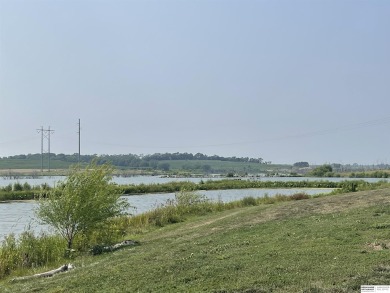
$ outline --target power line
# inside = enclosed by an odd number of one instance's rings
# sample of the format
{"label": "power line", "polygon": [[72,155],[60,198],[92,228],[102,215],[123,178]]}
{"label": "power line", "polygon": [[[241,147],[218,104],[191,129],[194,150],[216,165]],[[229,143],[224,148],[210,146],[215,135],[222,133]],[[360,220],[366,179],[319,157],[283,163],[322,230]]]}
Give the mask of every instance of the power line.
{"label": "power line", "polygon": [[44,131],[42,125],[41,128],[36,130],[38,131],[36,132],[41,133],[41,172],[43,172],[43,139]]}
{"label": "power line", "polygon": [[227,143],[220,143],[200,145],[192,145],[160,146],[138,145],[132,145],[112,143],[103,142],[95,141],[89,141],[96,144],[121,147],[146,148],[174,149],[183,148],[194,148],[217,147],[239,145],[245,145],[263,143],[279,141],[284,140],[307,138],[324,135],[328,135],[334,133],[353,130],[381,125],[390,123],[390,116],[382,118],[356,123],[341,125],[337,127],[327,129],[319,130],[303,133],[299,133],[271,138],[266,138],[248,141],[239,141]]}
{"label": "power line", "polygon": [[37,129],[37,132],[41,134],[41,172],[43,172],[44,151],[44,139],[46,139],[48,143],[48,170],[50,173],[50,157],[51,155],[50,146],[51,148],[50,143],[51,134],[54,133],[55,130],[50,129],[50,125],[48,128],[49,129],[43,129],[43,127],[42,125],[40,129]]}

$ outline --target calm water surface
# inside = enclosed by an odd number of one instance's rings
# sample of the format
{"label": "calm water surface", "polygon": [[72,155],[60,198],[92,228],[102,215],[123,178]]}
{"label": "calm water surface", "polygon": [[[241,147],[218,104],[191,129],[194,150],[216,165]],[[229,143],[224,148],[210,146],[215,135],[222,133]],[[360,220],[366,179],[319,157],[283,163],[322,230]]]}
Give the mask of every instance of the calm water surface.
{"label": "calm water surface", "polygon": [[[223,178],[176,178],[156,176],[133,176],[131,177],[113,177],[112,182],[122,185],[131,184],[137,184],[135,185],[144,184],[161,183],[185,181],[196,182],[204,181],[209,180],[220,180]],[[53,186],[59,182],[65,180],[66,176],[43,176],[36,178],[22,177],[15,179],[14,178],[0,177],[0,187],[3,187],[18,182],[22,184],[26,182],[33,186],[38,186],[45,183],[51,186]]]}
{"label": "calm water surface", "polygon": [[[232,179],[230,178],[211,177],[197,178],[179,178],[155,176],[134,176],[130,177],[113,177],[113,182],[121,185],[132,184],[145,184],[160,183],[177,182],[188,181],[197,183],[201,181],[213,180]],[[18,182],[22,184],[26,182],[33,186],[38,186],[45,183],[51,186],[53,186],[60,181],[62,181],[67,177],[63,176],[40,176],[42,177],[35,178],[23,177],[16,179],[4,177],[0,177],[0,187],[3,187]],[[250,177],[244,177],[240,180],[272,181],[316,181],[321,180],[325,181],[338,182],[346,180],[360,180],[355,178],[324,178],[302,177],[256,177],[254,178]],[[362,180],[369,182],[377,182],[381,180],[389,181],[389,179],[375,178],[363,178]]]}

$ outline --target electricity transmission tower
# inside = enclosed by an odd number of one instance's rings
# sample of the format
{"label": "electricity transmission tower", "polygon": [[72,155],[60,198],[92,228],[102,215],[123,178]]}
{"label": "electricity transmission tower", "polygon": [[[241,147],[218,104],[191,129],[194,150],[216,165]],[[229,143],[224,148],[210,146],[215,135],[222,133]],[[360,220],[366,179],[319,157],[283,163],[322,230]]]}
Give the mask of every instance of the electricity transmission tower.
{"label": "electricity transmission tower", "polygon": [[37,129],[37,132],[41,134],[41,172],[43,172],[43,168],[44,150],[44,139],[46,139],[48,143],[48,151],[47,149],[48,157],[48,171],[50,171],[50,154],[51,156],[50,149],[50,137],[53,132],[54,134],[54,130],[51,130],[49,125],[48,129],[43,129],[42,125],[40,129]]}

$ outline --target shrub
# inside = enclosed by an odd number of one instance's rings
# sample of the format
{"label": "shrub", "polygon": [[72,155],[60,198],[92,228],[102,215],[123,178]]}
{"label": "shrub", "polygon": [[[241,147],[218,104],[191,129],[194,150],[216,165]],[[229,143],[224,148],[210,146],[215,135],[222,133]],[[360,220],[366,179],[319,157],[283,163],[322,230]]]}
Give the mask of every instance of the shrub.
{"label": "shrub", "polygon": [[39,236],[35,236],[32,231],[27,231],[22,233],[18,239],[12,234],[7,236],[1,244],[0,249],[0,279],[16,270],[22,268],[28,268],[56,263],[63,259],[65,250],[63,248],[64,242],[59,236],[51,236],[46,234],[42,234]]}
{"label": "shrub", "polygon": [[257,205],[257,201],[256,198],[255,198],[251,196],[248,196],[244,197],[241,201],[242,205],[245,206],[255,206]]}
{"label": "shrub", "polygon": [[1,189],[5,190],[4,191],[8,192],[12,191],[12,184],[9,184]]}
{"label": "shrub", "polygon": [[265,194],[265,196],[261,198],[259,198],[259,204],[273,204],[280,201],[285,201],[285,198],[286,196],[278,194],[273,196],[269,196],[268,194]]}
{"label": "shrub", "polygon": [[164,205],[158,208],[157,208],[151,212],[149,219],[151,223],[157,226],[162,227],[168,224],[172,224],[184,221],[184,216],[179,213],[178,208],[173,204],[169,203],[166,205]]}
{"label": "shrub", "polygon": [[15,236],[11,234],[6,237],[2,243],[1,249],[0,252],[0,278],[2,278],[7,275],[8,275],[19,266],[20,266],[21,262],[21,257],[20,253],[17,248],[17,244]]}
{"label": "shrub", "polygon": [[183,190],[179,191],[181,192],[175,194],[175,201],[176,205],[181,206],[189,206],[198,204],[207,200],[204,195],[200,195],[195,192]]}
{"label": "shrub", "polygon": [[84,169],[76,167],[72,168],[65,182],[50,190],[46,199],[40,200],[37,212],[37,216],[42,222],[52,226],[67,242],[68,249],[72,248],[73,242],[76,236],[87,237],[93,232],[101,228],[104,223],[111,218],[122,215],[129,205],[125,200],[121,199],[117,188],[114,184],[110,183],[113,169],[107,165],[97,166],[94,161]]}
{"label": "shrub", "polygon": [[309,199],[310,197],[310,196],[304,193],[297,193],[292,195],[289,197],[293,200],[298,200]]}
{"label": "shrub", "polygon": [[319,166],[315,168],[311,171],[310,171],[308,175],[316,177],[333,177],[333,170],[331,166],[327,164],[324,165],[320,166]]}
{"label": "shrub", "polygon": [[31,267],[40,266],[52,263],[56,263],[64,257],[64,240],[57,236],[49,235],[43,233],[39,236],[35,236],[32,231],[24,231],[20,236],[18,242],[18,248],[23,258],[23,267]]}
{"label": "shrub", "polygon": [[19,182],[15,182],[13,185],[13,191],[22,191],[23,189],[22,183],[21,185]]}
{"label": "shrub", "polygon": [[23,190],[28,191],[32,189],[31,185],[27,182],[26,181],[23,185]]}

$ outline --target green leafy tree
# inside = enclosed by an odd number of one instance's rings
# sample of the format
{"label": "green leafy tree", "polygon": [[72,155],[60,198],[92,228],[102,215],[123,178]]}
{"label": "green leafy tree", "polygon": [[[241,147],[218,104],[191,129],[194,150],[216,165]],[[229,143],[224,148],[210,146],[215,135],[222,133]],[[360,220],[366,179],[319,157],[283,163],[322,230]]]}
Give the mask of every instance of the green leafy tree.
{"label": "green leafy tree", "polygon": [[72,167],[66,180],[62,182],[48,192],[47,197],[40,199],[38,207],[36,211],[38,217],[42,222],[51,226],[66,240],[68,249],[71,249],[75,238],[78,234],[87,235],[99,227],[109,219],[123,214],[129,206],[126,200],[121,199],[117,188],[110,182],[112,178],[112,167],[108,165],[103,165],[97,166],[94,161],[84,169],[76,167]]}
{"label": "green leafy tree", "polygon": [[333,177],[334,175],[333,170],[331,166],[327,164],[324,165],[320,166],[319,166],[313,169],[309,174],[309,175],[317,177]]}
{"label": "green leafy tree", "polygon": [[297,162],[292,165],[295,167],[301,167],[299,168],[309,167],[309,163],[307,162]]}

